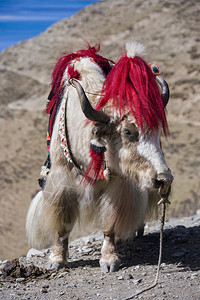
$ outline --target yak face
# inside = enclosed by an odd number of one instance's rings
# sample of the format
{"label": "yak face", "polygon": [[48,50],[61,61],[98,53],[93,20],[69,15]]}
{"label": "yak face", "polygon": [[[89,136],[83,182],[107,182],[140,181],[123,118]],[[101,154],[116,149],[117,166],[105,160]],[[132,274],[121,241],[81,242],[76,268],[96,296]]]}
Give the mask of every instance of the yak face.
{"label": "yak face", "polygon": [[[165,112],[165,107],[169,99],[169,90],[168,85],[164,79],[153,71],[147,63],[140,57],[143,46],[139,43],[133,41],[126,45],[127,52],[111,69],[104,82],[100,98],[95,109],[90,103],[83,89],[78,81],[73,79],[70,80],[71,84],[77,89],[82,109],[87,119],[94,122],[92,134],[94,139],[104,139],[107,144],[107,150],[105,158],[110,169],[114,171],[117,175],[137,181],[142,188],[153,188],[165,185],[169,185],[173,182],[173,177],[165,161],[160,145],[160,133],[162,128],[166,136],[168,130]],[[100,155],[96,160],[96,153],[93,157],[93,162],[96,166],[95,171],[99,171],[101,166],[99,162],[104,155]],[[89,170],[86,174],[88,176]]]}
{"label": "yak face", "polygon": [[120,122],[121,121],[110,122],[111,125],[109,129],[107,127],[107,134],[105,134],[106,130],[105,125],[102,134],[107,142],[107,148],[108,150],[106,156],[108,160],[108,165],[115,173],[119,174],[123,177],[128,178],[137,182],[141,188],[149,188],[147,189],[157,188],[161,185],[169,185],[172,183],[173,179],[171,172],[166,163],[160,145],[160,129],[152,131],[149,129],[142,131],[137,126],[134,121],[126,118]]}
{"label": "yak face", "polygon": [[120,176],[134,180],[139,184],[141,188],[149,188],[147,189],[158,188],[161,186],[171,185],[173,178],[172,174],[165,161],[160,144],[160,138],[161,126],[153,130],[146,125],[144,128],[140,128],[133,116],[129,114],[122,117],[116,116],[114,119],[102,111],[97,111],[93,109],[88,100],[81,85],[77,81],[73,81],[79,95],[82,109],[87,118],[94,122],[93,126],[91,139],[102,139],[106,141],[107,146],[107,151],[105,155],[105,158],[110,169],[118,176]]}

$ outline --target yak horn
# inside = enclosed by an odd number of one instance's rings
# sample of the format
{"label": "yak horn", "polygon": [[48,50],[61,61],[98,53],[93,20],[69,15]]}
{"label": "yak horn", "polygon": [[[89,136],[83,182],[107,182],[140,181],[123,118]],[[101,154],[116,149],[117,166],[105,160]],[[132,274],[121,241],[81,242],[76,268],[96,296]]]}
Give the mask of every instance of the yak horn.
{"label": "yak horn", "polygon": [[79,98],[82,110],[87,119],[91,120],[91,121],[103,123],[107,123],[111,120],[110,119],[103,111],[98,111],[93,108],[90,103],[85,93],[83,88],[79,82],[75,79],[71,78],[70,80],[69,78],[69,83],[75,87],[77,91]]}
{"label": "yak horn", "polygon": [[160,76],[156,76],[156,78],[161,87],[162,91],[162,95],[165,105],[166,106],[169,100],[169,94],[170,96],[169,87],[166,81]]}

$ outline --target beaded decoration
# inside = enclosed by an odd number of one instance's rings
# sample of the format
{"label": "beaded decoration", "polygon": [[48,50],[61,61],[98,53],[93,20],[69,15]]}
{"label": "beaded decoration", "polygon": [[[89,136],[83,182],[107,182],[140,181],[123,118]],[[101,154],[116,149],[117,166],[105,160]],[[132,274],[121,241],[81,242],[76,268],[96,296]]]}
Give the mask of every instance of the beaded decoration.
{"label": "beaded decoration", "polygon": [[61,111],[60,115],[59,128],[59,133],[60,145],[64,155],[67,159],[67,161],[72,163],[71,157],[70,157],[67,144],[65,128],[65,121],[66,121],[65,117],[65,113],[66,97],[62,102],[60,110]]}
{"label": "beaded decoration", "polygon": [[159,66],[158,65],[154,63],[151,63],[149,64],[152,71],[155,76],[160,75],[161,72]]}

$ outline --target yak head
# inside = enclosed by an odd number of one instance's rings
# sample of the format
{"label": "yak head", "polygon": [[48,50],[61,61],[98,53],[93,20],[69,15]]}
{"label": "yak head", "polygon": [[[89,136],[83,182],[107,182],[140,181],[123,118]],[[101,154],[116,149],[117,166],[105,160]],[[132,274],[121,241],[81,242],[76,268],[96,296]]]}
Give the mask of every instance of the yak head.
{"label": "yak head", "polygon": [[167,123],[165,113],[165,108],[169,99],[169,89],[165,80],[158,74],[159,70],[157,66],[150,67],[140,56],[143,51],[143,45],[135,42],[129,42],[126,46],[127,53],[116,63],[106,78],[102,91],[102,96],[96,108],[92,107],[83,89],[78,81],[73,80],[73,84],[76,88],[78,93],[83,111],[86,117],[93,122],[93,128],[92,132],[93,138],[99,141],[105,141],[107,150],[105,154],[105,159],[111,171],[111,173],[126,179],[135,180],[141,188],[157,188],[161,186],[170,186],[173,180],[172,174],[165,161],[161,147],[160,136],[162,130],[166,136],[168,132]]}

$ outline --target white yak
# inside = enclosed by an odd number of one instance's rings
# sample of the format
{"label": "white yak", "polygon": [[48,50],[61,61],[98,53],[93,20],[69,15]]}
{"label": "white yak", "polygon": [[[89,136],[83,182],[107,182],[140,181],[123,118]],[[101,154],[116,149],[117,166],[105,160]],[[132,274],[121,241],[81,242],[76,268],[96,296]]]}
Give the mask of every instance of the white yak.
{"label": "white yak", "polygon": [[160,144],[160,135],[162,130],[167,134],[167,123],[165,113],[165,107],[169,97],[169,91],[167,83],[159,75],[159,70],[156,66],[150,67],[143,58],[144,46],[132,40],[126,44],[126,52],[115,65],[97,54],[97,49],[93,47],[63,56],[57,63],[53,73],[53,92],[55,105],[57,112],[52,134],[50,148],[51,167],[43,189],[36,196],[32,201],[27,215],[26,230],[30,245],[37,248],[45,247],[51,241],[52,249],[49,259],[53,269],[67,264],[68,250],[68,238],[75,224],[81,219],[81,226],[95,220],[96,224],[105,233],[101,252],[100,266],[104,272],[118,270],[120,259],[116,249],[116,238],[123,240],[134,236],[137,231],[142,234],[144,221],[147,215],[151,215],[156,208],[158,198],[157,191],[160,186],[168,191],[173,180],[173,176],[165,161]]}

